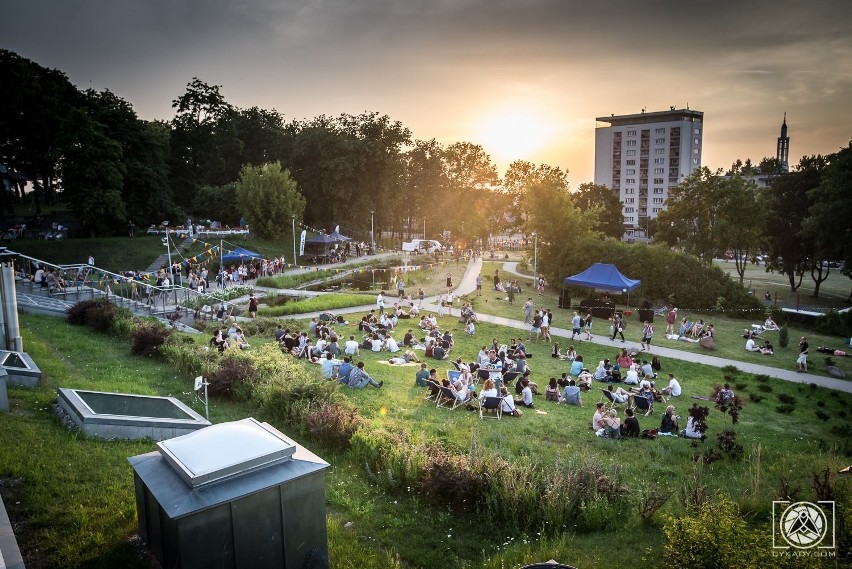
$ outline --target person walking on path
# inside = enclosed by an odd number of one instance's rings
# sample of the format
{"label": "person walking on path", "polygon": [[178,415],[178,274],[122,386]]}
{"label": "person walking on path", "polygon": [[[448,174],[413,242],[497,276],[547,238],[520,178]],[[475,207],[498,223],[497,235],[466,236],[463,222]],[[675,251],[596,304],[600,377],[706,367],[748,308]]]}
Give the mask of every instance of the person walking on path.
{"label": "person walking on path", "polygon": [[799,343],[799,355],[796,363],[798,364],[798,372],[802,372],[807,373],[807,359],[809,347],[806,337],[802,337]]}
{"label": "person walking on path", "polygon": [[481,273],[477,275],[476,280],[476,285],[477,295],[481,297],[482,283],[482,278]]}
{"label": "person walking on path", "polygon": [[531,297],[526,300],[523,306],[524,314],[524,324],[530,324],[532,321],[533,312],[534,308],[534,304]]}
{"label": "person walking on path", "polygon": [[592,316],[590,312],[588,312],[584,320],[584,327],[587,341],[592,341],[593,337],[591,333],[592,325]]}
{"label": "person walking on path", "polygon": [[579,339],[581,335],[581,318],[576,311],[573,314],[571,321],[572,323],[572,333],[571,340]]}
{"label": "person walking on path", "polygon": [[643,324],[643,335],[640,344],[642,345],[641,350],[650,350],[651,341],[654,333],[652,324],[646,320]]}
{"label": "person walking on path", "polygon": [[621,316],[619,313],[615,313],[612,319],[613,325],[613,331],[612,335],[611,340],[615,340],[616,335],[620,335],[623,344],[625,340],[623,333],[623,324]]}

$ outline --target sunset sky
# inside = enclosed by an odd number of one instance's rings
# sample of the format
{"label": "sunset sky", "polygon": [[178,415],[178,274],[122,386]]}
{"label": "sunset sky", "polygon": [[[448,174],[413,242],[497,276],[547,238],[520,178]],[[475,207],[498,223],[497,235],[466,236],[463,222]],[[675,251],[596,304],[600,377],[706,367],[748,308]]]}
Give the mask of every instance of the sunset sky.
{"label": "sunset sky", "polygon": [[171,119],[171,102],[194,76],[221,87],[227,101],[239,107],[275,108],[289,120],[375,110],[405,124],[416,138],[443,142],[469,141],[482,144],[502,173],[513,159],[523,159],[569,169],[572,186],[593,180],[595,116],[688,107],[705,112],[704,166],[726,168],[737,158],[773,156],[783,114],[787,112],[793,164],[804,154],[831,153],[848,144],[852,135],[852,36],[849,4],[841,0],[713,2],[527,0],[297,0],[62,0],[3,0],[2,14],[6,23],[0,45],[47,67],[62,69],[79,88],[109,89],[131,102],[142,119]]}

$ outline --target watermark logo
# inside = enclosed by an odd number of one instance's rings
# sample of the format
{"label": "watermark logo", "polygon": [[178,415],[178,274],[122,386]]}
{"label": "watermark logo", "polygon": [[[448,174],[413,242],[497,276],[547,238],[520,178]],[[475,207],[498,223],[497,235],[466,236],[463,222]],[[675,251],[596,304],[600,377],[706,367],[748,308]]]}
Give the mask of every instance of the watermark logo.
{"label": "watermark logo", "polygon": [[835,503],[831,501],[805,502],[773,501],[773,549],[785,549],[806,550],[814,548],[819,549],[835,549]]}

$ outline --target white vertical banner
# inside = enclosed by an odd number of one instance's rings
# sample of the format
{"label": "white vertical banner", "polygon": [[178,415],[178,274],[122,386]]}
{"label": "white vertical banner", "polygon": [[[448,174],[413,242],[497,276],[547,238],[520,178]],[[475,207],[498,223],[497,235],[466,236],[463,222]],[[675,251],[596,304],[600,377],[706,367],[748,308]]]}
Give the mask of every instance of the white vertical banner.
{"label": "white vertical banner", "polygon": [[306,230],[303,230],[301,234],[300,240],[299,255],[300,256],[304,256],[304,252],[306,237]]}
{"label": "white vertical banner", "polygon": [[340,225],[336,225],[335,228],[334,233],[339,234],[340,231],[339,226]]}

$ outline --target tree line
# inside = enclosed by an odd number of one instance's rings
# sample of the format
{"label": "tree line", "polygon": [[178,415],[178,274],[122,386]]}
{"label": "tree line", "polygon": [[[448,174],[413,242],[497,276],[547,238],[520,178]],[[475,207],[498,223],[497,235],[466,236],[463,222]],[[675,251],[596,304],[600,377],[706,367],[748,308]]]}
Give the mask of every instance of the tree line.
{"label": "tree line", "polygon": [[[214,219],[233,226],[242,217],[269,238],[288,234],[292,216],[312,227],[340,227],[363,238],[369,234],[373,211],[376,231],[388,231],[402,239],[421,232],[424,222],[430,237],[449,230],[455,240],[470,241],[509,231],[530,232],[542,223],[541,233],[548,233],[554,219],[574,219],[573,232],[594,232],[618,238],[623,232],[619,197],[602,185],[584,184],[572,192],[563,169],[518,160],[500,178],[493,162],[481,146],[466,141],[448,144],[416,139],[405,125],[377,112],[289,121],[277,109],[237,108],[225,100],[220,87],[194,78],[172,102],[174,115],[169,121],[140,119],[129,102],[108,90],[77,90],[62,71],[45,68],[8,50],[0,50],[0,163],[29,180],[33,192],[24,194],[25,184],[19,182],[1,196],[0,211],[4,216],[14,215],[16,204],[32,199],[38,214],[42,205],[66,204],[89,236],[121,233],[128,222],[145,225],[168,219]],[[272,186],[262,191],[261,179]]]}

